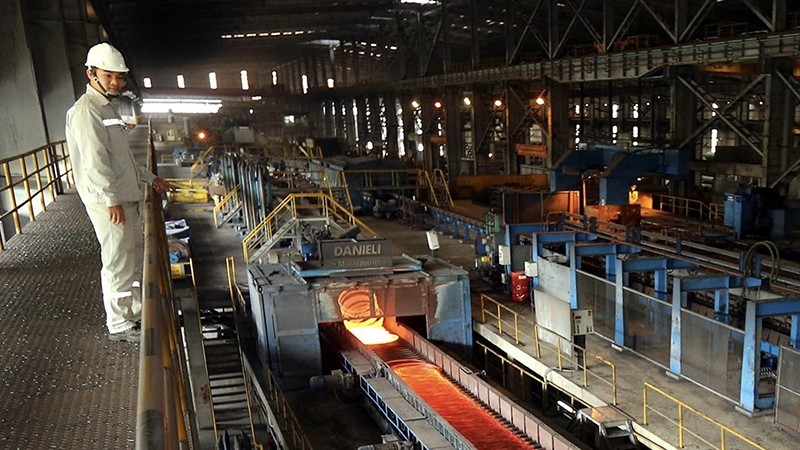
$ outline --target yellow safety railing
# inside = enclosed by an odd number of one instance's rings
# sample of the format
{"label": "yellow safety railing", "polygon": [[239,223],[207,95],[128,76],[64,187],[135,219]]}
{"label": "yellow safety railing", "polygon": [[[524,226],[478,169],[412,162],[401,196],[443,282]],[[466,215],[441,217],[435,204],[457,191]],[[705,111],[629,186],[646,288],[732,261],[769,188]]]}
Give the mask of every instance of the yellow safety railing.
{"label": "yellow safety railing", "polygon": [[232,307],[234,315],[234,322],[238,345],[239,357],[243,367],[243,376],[245,379],[245,388],[250,424],[251,435],[257,450],[264,450],[267,446],[258,442],[258,436],[255,430],[255,423],[254,406],[257,388],[254,387],[257,383],[249,365],[245,363],[246,357],[243,351],[244,346],[242,342],[242,332],[240,326],[240,321],[244,321],[246,315],[244,311],[246,307],[244,297],[236,281],[236,277],[235,262],[233,256],[226,258],[226,268],[228,279],[228,284]]}
{"label": "yellow safety railing", "polygon": [[328,194],[318,193],[293,193],[282,200],[279,205],[275,207],[265,219],[245,236],[242,240],[244,260],[249,262],[251,253],[268,244],[273,238],[280,227],[289,222],[304,216],[308,217],[327,218],[336,222],[346,223],[359,226],[362,233],[376,237],[380,235],[357,218],[348,210]]}
{"label": "yellow safety railing", "polygon": [[347,177],[346,173],[343,171],[338,174],[338,178],[337,183],[342,191],[342,196],[346,203],[347,208],[351,211],[354,211],[354,207],[352,202],[352,198],[350,194],[350,189],[348,184]]}
{"label": "yellow safety railing", "polygon": [[[160,199],[152,189],[147,189],[143,211],[144,223],[144,260],[142,286],[142,313],[138,387],[136,437],[135,450],[162,450],[168,448],[187,448],[190,441],[187,432],[187,422],[192,436],[191,442],[197,442],[197,431],[192,421],[185,419],[191,415],[192,407],[188,395],[186,375],[188,371],[183,353],[177,310],[174,300],[169,266],[166,233]],[[154,151],[151,137],[148,147],[148,167],[152,172],[156,170]]]}
{"label": "yellow safety railing", "polygon": [[239,184],[231,191],[226,194],[215,206],[213,210],[213,215],[215,227],[218,228],[221,226],[221,221],[225,216],[227,214],[240,205],[242,201],[241,196],[241,185]]}
{"label": "yellow safety railing", "polygon": [[208,183],[207,179],[197,180],[190,178],[169,178],[165,180],[173,186],[168,195],[169,200],[178,203],[207,203],[209,199],[208,190]]}
{"label": "yellow safety railing", "polygon": [[[740,449],[742,444],[746,444],[749,448],[766,450],[766,448],[690,406],[646,381],[643,388],[643,425],[649,425],[649,417],[648,412],[652,412],[676,426],[678,433],[678,448],[684,448],[687,433],[711,448],[722,450],[729,448],[735,448]],[[665,411],[659,411],[653,404],[653,394],[658,394],[670,404],[674,409],[672,414]],[[730,446],[730,440],[736,440],[737,445]],[[689,428],[690,423],[695,425],[695,431]],[[690,415],[699,420],[693,420],[688,417]]]}
{"label": "yellow safety railing", "polygon": [[[573,362],[572,355],[581,354],[581,359],[574,363],[583,374],[583,386],[588,388],[590,376],[609,386],[611,390],[611,401],[612,405],[617,405],[617,386],[616,367],[614,363],[605,359],[601,355],[590,352],[567,339],[548,329],[537,324],[488,296],[482,293],[480,297],[481,323],[488,323],[487,316],[492,319],[491,323],[496,323],[499,333],[510,336],[518,346],[525,346],[527,341],[534,346],[535,356],[540,359],[542,358],[542,350],[555,356],[557,363],[556,367],[560,370],[564,370],[566,358]],[[587,362],[587,354],[610,368],[610,375],[605,375],[589,368]],[[556,345],[542,345],[541,334],[549,334]],[[569,347],[569,351],[563,350]]]}
{"label": "yellow safety railing", "polygon": [[64,184],[69,188],[73,186],[74,180],[70,158],[64,141],[59,141],[24,153],[16,156],[0,160],[0,198],[6,197],[7,205],[4,209],[0,209],[0,250],[4,250],[6,241],[12,236],[6,236],[2,223],[10,217],[14,225],[15,234],[22,234],[23,225],[20,210],[27,207],[28,217],[31,221],[35,221],[37,212],[46,211],[47,205],[55,200],[57,195],[63,194]]}
{"label": "yellow safety railing", "polygon": [[[300,450],[311,450],[312,448],[306,436],[303,432],[300,423],[292,411],[271,370],[266,368],[268,386],[266,391],[263,390],[243,350],[244,346],[241,340],[240,321],[246,320],[246,302],[236,281],[236,275],[234,258],[230,257],[225,259],[228,278],[228,284],[233,310],[239,351],[243,369],[252,437],[257,449],[262,450],[267,449],[267,444],[259,443],[255,428],[256,418],[265,419],[263,426],[279,426],[278,430],[272,431],[279,434],[284,444],[288,444],[289,440],[285,434],[291,435],[292,448]],[[259,418],[258,411],[268,416]]]}
{"label": "yellow safety railing", "polygon": [[454,206],[453,200],[449,188],[449,184],[446,177],[444,173],[441,169],[435,169],[433,173],[433,185],[441,187],[445,198],[443,199],[446,207],[453,208]]}

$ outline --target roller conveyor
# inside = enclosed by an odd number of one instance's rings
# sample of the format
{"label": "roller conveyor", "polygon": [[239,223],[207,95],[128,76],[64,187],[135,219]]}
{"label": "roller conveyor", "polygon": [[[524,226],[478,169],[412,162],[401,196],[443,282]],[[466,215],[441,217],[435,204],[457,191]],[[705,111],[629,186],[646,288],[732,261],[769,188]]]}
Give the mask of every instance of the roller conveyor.
{"label": "roller conveyor", "polygon": [[[506,450],[543,448],[533,437],[543,425],[531,426],[536,419],[519,409],[511,413],[527,431],[518,427],[502,414],[492,409],[471,391],[483,391],[488,395],[493,395],[512,405],[510,401],[471,372],[437,349],[429,341],[399,325],[396,330],[403,338],[390,344],[367,346],[348,336],[350,343],[357,349],[341,351],[342,363],[347,371],[358,378],[358,384],[371,403],[393,427],[395,432],[419,448],[500,449]],[[417,345],[437,354],[437,365],[417,351]],[[567,448],[577,448],[556,434],[556,439]],[[442,366],[456,372],[461,380],[457,382]]]}

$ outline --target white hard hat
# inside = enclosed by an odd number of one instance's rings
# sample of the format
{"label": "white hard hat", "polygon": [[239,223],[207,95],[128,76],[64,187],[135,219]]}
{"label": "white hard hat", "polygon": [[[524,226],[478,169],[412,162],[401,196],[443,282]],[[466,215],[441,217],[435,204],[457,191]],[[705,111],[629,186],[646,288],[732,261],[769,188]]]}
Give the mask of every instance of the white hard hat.
{"label": "white hard hat", "polygon": [[128,72],[129,70],[121,53],[114,47],[107,43],[100,43],[89,49],[85,65],[88,67],[93,67],[112,72]]}

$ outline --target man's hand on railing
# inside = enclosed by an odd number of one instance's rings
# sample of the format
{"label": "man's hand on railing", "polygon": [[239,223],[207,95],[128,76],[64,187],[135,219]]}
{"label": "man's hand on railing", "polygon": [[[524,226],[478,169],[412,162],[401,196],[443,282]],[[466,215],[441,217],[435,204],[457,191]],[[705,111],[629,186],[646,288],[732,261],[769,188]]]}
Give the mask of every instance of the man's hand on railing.
{"label": "man's hand on railing", "polygon": [[152,187],[159,193],[164,193],[168,191],[174,187],[171,184],[162,178],[156,177],[152,183]]}

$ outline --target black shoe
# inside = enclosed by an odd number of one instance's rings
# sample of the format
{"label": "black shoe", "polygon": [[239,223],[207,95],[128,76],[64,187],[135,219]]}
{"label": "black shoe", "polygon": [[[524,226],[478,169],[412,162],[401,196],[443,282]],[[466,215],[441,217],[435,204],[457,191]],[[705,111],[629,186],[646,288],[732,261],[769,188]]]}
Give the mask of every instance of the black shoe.
{"label": "black shoe", "polygon": [[140,328],[136,326],[121,332],[109,334],[109,340],[113,342],[140,342],[141,333]]}

